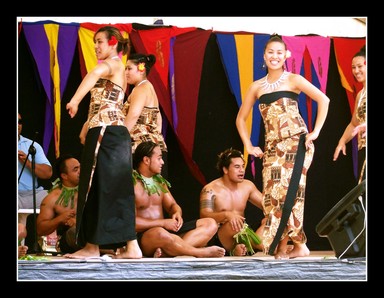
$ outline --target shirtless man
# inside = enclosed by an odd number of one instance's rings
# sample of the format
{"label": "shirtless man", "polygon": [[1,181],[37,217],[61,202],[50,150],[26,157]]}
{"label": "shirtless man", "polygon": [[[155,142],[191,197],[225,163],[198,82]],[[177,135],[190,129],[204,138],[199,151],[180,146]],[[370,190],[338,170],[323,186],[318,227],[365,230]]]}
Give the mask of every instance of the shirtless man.
{"label": "shirtless man", "polygon": [[[40,213],[37,218],[37,231],[39,236],[45,236],[49,235],[56,230],[59,237],[57,248],[61,254],[70,254],[75,252],[82,248],[76,244],[76,216],[78,193],[78,188],[80,173],[80,164],[78,160],[70,155],[62,155],[57,160],[55,166],[56,173],[59,177],[54,183],[48,194],[43,200],[40,207]],[[115,255],[115,251],[124,245],[124,243],[107,245],[100,245],[100,254],[110,254]]]}
{"label": "shirtless man", "polygon": [[[218,155],[217,168],[221,176],[204,186],[200,194],[200,218],[214,218],[219,225],[218,233],[215,237],[216,243],[224,247],[227,253],[237,256],[244,256],[248,252],[246,246],[242,243],[236,243],[233,236],[243,229],[245,221],[245,209],[248,201],[262,210],[262,194],[257,188],[253,182],[244,178],[245,170],[245,162],[241,152],[232,148],[226,150]],[[255,233],[261,237],[265,219],[263,219],[262,224]],[[258,245],[252,244],[252,247],[258,250],[262,250],[261,244]]]}
{"label": "shirtless man", "polygon": [[40,207],[40,213],[37,218],[37,232],[39,236],[49,235],[56,230],[59,237],[59,244],[60,252],[65,253],[72,253],[81,248],[76,245],[75,235],[76,231],[76,212],[78,189],[80,170],[80,164],[77,159],[69,155],[59,157],[55,165],[55,170],[59,177],[54,183],[47,196],[43,200]]}
{"label": "shirtless man", "polygon": [[[160,175],[163,164],[162,153],[159,145],[149,141],[139,144],[135,151],[133,158],[134,174],[134,185],[136,209],[136,229],[140,246],[144,256],[151,257],[172,257],[184,255],[198,257],[224,257],[225,251],[222,247],[216,246],[205,247],[217,231],[217,224],[212,218],[199,219],[190,222],[184,223],[182,216],[182,210],[175,200],[169,190],[170,184]],[[165,217],[166,212],[170,218]]]}

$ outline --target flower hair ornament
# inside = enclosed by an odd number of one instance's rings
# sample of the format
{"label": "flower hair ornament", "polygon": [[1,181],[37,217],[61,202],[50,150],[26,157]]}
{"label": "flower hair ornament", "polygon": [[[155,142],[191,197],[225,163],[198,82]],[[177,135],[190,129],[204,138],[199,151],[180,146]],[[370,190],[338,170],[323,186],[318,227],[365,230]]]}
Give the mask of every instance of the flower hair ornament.
{"label": "flower hair ornament", "polygon": [[285,58],[287,59],[291,57],[291,51],[287,50],[286,49],[286,53]]}
{"label": "flower hair ornament", "polygon": [[138,64],[138,70],[140,71],[144,71],[145,69],[145,64],[146,63],[142,62]]}
{"label": "flower hair ornament", "polygon": [[112,46],[116,45],[118,41],[117,40],[115,36],[113,34],[112,36],[108,42],[108,44]]}

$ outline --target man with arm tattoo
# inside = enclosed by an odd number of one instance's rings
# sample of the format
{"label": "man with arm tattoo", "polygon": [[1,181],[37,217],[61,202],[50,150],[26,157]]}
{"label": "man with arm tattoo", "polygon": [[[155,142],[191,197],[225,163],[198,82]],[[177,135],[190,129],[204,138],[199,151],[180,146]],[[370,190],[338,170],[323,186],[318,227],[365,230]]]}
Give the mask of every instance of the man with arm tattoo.
{"label": "man with arm tattoo", "polygon": [[221,176],[204,186],[200,194],[200,218],[209,217],[214,218],[219,225],[219,229],[213,240],[219,245],[225,248],[227,254],[238,256],[243,256],[255,253],[254,249],[258,250],[262,250],[260,239],[265,220],[263,219],[261,226],[257,229],[256,233],[246,224],[245,217],[245,209],[248,201],[262,210],[262,194],[257,188],[253,182],[244,178],[245,170],[245,162],[242,153],[239,151],[231,148],[224,151],[218,155],[217,168]]}

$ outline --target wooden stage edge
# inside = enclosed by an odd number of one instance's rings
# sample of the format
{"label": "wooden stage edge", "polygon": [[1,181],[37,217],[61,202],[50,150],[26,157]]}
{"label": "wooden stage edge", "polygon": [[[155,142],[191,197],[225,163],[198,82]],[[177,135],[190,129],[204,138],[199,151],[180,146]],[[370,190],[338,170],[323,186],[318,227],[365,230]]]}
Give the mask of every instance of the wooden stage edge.
{"label": "wooden stage edge", "polygon": [[186,256],[170,258],[115,259],[105,256],[95,259],[78,260],[64,258],[60,256],[44,256],[32,261],[24,260],[17,260],[17,281],[93,281],[97,280],[108,281],[239,281],[348,281],[368,281],[366,257],[360,258],[336,258],[333,251],[314,251],[307,257],[302,257],[286,260],[277,260],[272,256],[267,256],[259,252],[252,256],[243,257],[197,258]]}

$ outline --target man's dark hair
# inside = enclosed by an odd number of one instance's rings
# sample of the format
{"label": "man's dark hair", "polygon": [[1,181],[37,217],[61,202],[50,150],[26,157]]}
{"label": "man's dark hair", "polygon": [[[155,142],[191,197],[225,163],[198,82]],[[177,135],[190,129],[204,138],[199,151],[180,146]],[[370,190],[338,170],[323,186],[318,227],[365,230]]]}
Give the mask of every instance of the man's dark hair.
{"label": "man's dark hair", "polygon": [[134,154],[133,155],[133,168],[136,169],[137,169],[140,163],[143,159],[145,156],[150,157],[153,155],[153,151],[155,147],[159,146],[159,145],[151,141],[147,141],[140,143],[137,147]]}
{"label": "man's dark hair", "polygon": [[216,167],[219,172],[221,176],[224,175],[223,167],[228,168],[229,168],[230,163],[232,158],[237,158],[239,157],[243,159],[244,161],[244,159],[243,155],[241,151],[235,149],[229,148],[219,154],[217,162]]}
{"label": "man's dark hair", "polygon": [[55,169],[55,173],[60,180],[61,180],[61,174],[63,173],[67,173],[66,159],[67,160],[75,157],[70,154],[63,154],[58,158],[56,159],[54,169]]}

